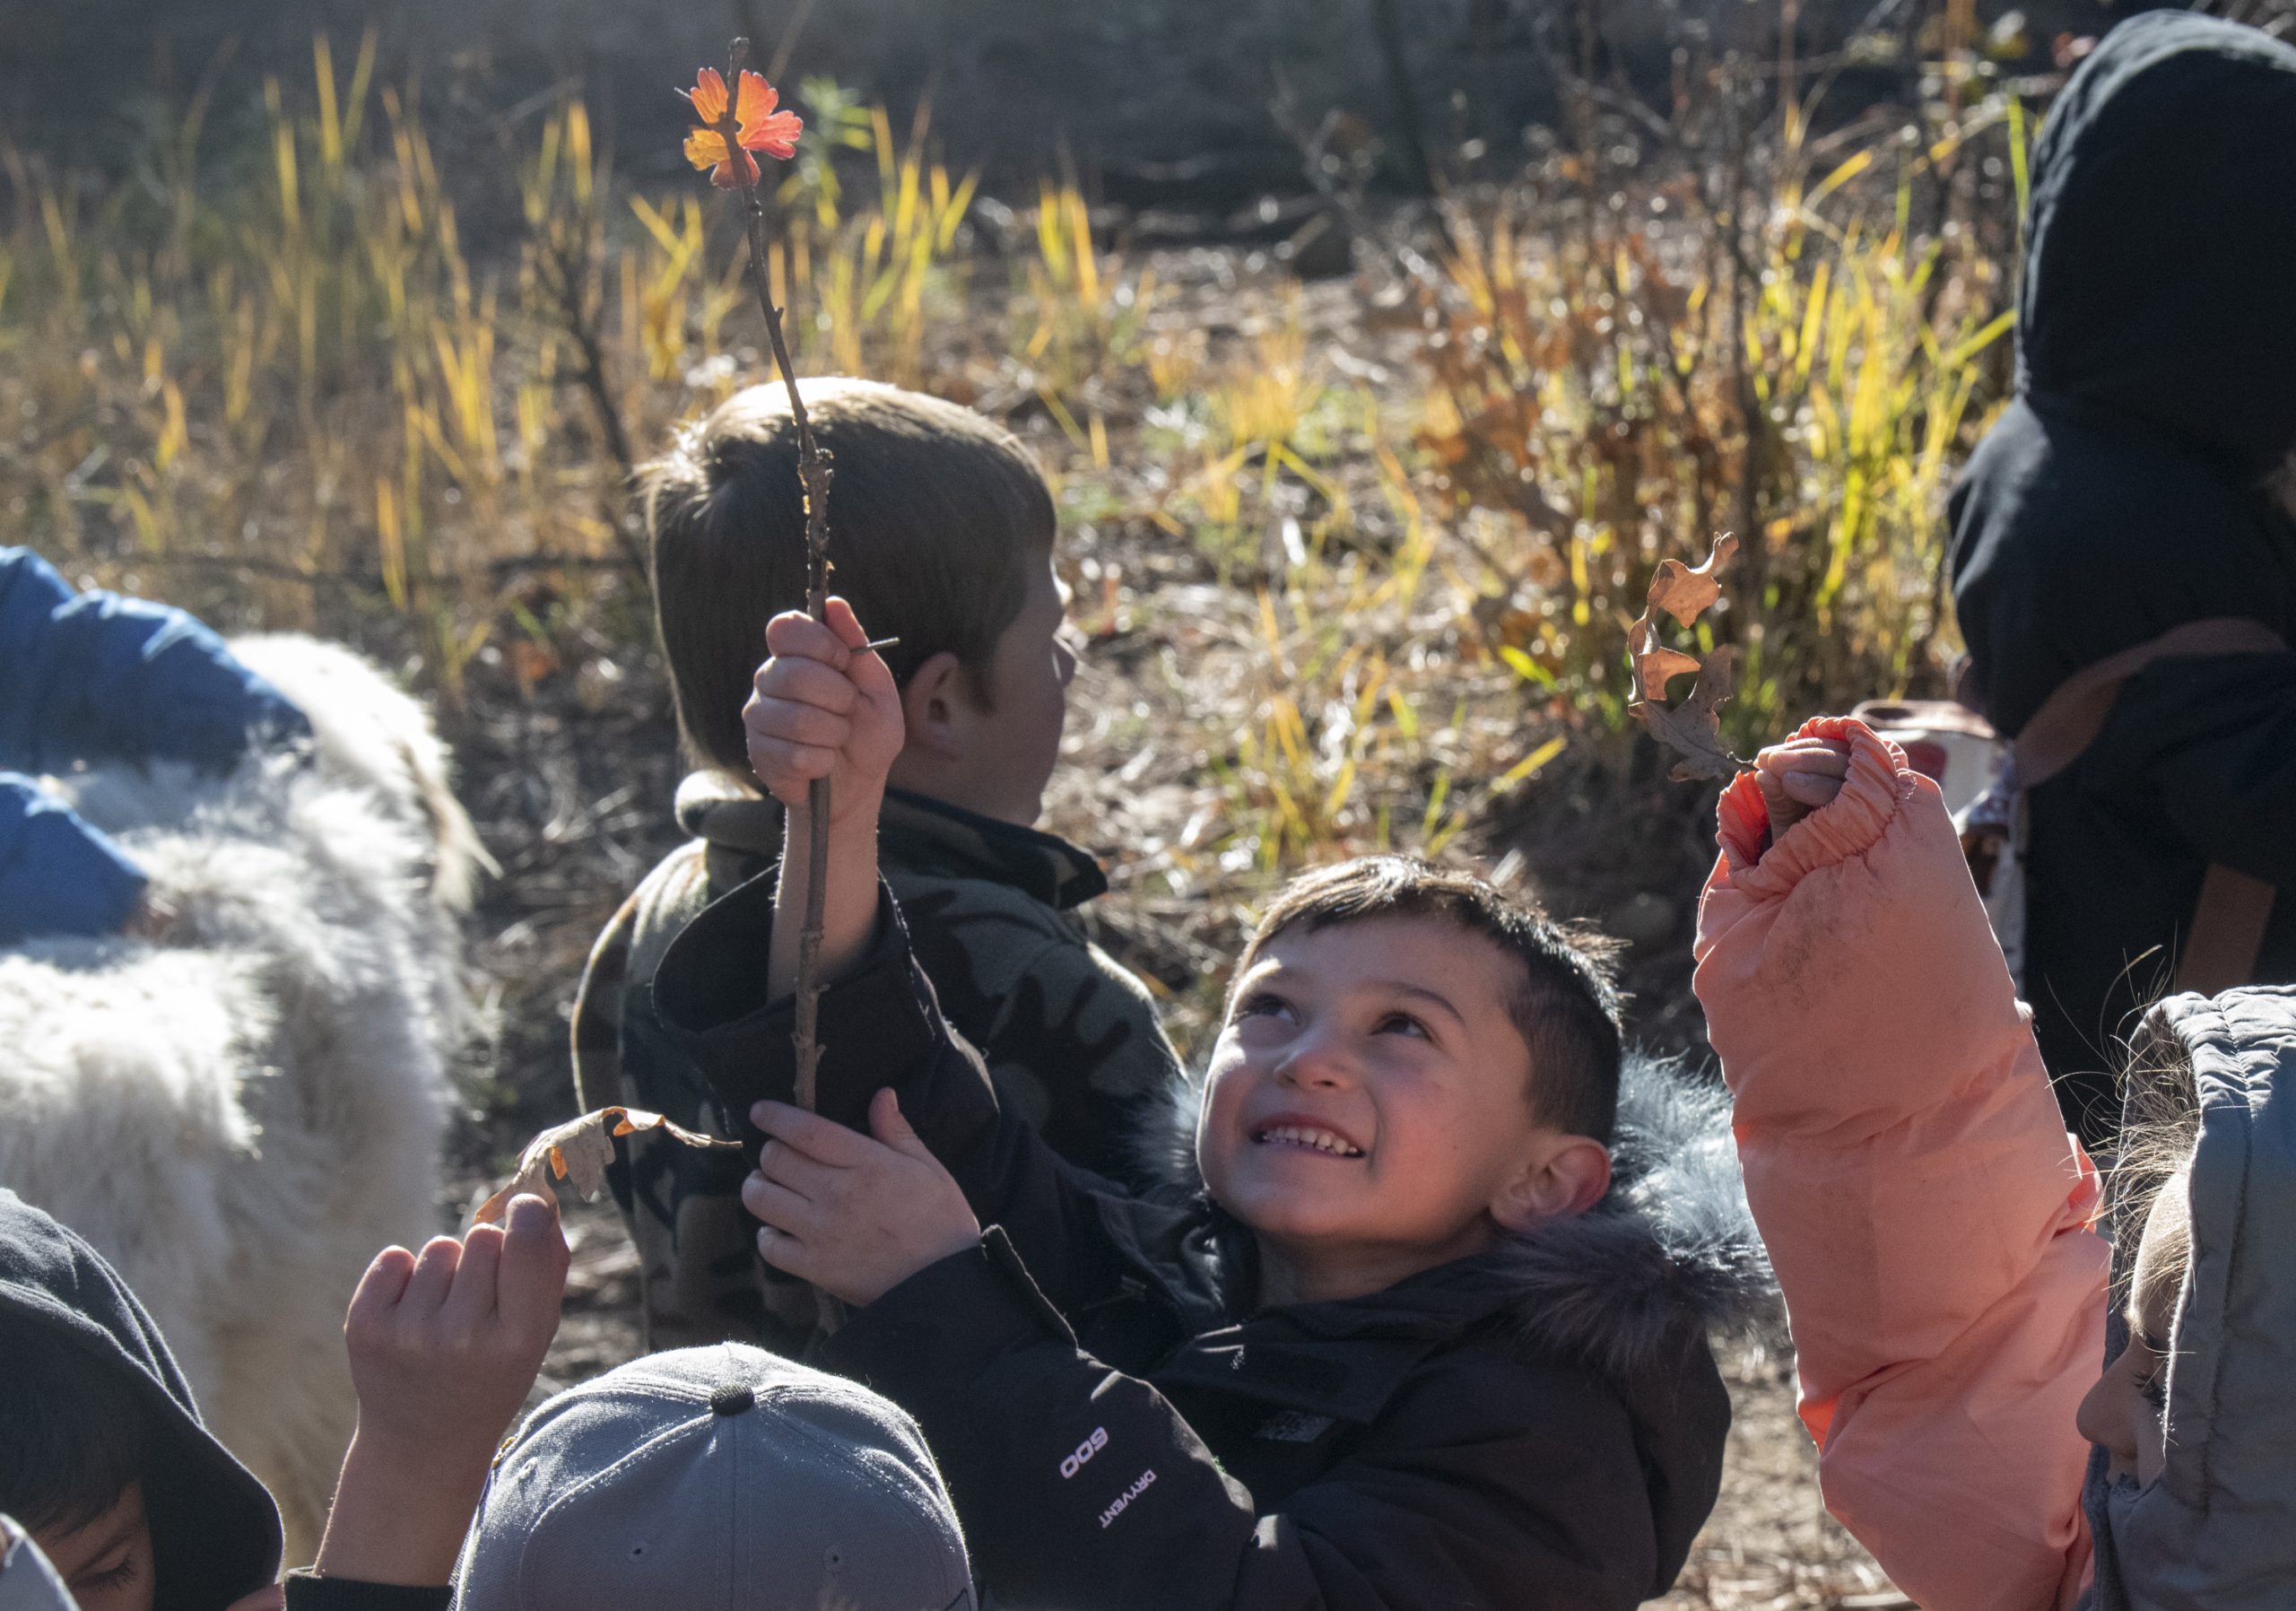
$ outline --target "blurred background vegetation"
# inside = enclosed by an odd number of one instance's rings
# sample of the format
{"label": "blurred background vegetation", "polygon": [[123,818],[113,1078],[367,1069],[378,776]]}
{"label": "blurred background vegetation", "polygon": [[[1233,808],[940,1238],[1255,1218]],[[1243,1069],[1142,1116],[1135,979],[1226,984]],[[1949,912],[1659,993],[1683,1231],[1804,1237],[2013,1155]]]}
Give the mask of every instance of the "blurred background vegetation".
{"label": "blurred background vegetation", "polygon": [[1109,856],[1118,892],[1095,918],[1102,936],[1168,990],[1182,1041],[1201,1031],[1219,960],[1271,881],[1303,864],[1376,847],[1474,850],[1628,940],[1642,1034],[1693,1043],[1683,941],[1707,851],[1707,793],[1674,787],[1628,722],[1623,638],[1654,565],[1735,530],[1746,544],[1722,609],[1698,630],[1746,654],[1727,734],[1745,750],[1819,709],[1938,689],[1955,645],[1943,589],[1943,494],[2007,388],[2029,138],[2102,8],[2081,0],[2011,10],[1963,0],[1474,0],[1328,4],[865,0],[688,6],[299,8],[219,0],[153,14],[41,6],[21,20],[0,161],[0,506],[6,529],[91,580],[181,601],[229,628],[297,627],[352,640],[436,696],[506,874],[486,914],[504,1041],[484,1102],[523,1120],[562,1098],[561,1019],[588,935],[665,846],[676,762],[627,476],[675,425],[767,373],[728,213],[679,159],[676,84],[750,25],[813,131],[777,195],[776,292],[791,301],[802,369],[865,373],[949,396],[1005,421],[1034,445],[1059,493],[1084,674],[1049,824]]}

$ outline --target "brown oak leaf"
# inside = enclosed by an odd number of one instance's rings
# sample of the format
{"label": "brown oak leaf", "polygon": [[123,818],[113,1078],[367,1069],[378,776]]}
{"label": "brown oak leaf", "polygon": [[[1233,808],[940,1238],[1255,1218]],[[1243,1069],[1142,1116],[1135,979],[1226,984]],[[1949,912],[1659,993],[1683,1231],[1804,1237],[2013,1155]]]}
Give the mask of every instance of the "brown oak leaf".
{"label": "brown oak leaf", "polygon": [[[1735,694],[1735,650],[1724,647],[1700,659],[1657,642],[1658,617],[1665,614],[1687,627],[1720,597],[1719,573],[1737,550],[1737,538],[1726,532],[1717,537],[1707,561],[1693,568],[1672,558],[1660,562],[1648,588],[1644,614],[1631,624],[1628,638],[1633,701],[1628,711],[1655,738],[1679,757],[1671,775],[1676,781],[1731,778],[1744,764],[1720,742],[1718,708]],[[1670,678],[1695,672],[1699,676],[1690,697],[1678,706],[1666,706],[1664,694]]]}
{"label": "brown oak leaf", "polygon": [[517,1169],[511,1180],[487,1198],[473,1215],[472,1224],[500,1223],[512,1197],[525,1192],[558,1202],[552,1181],[562,1181],[585,1201],[594,1201],[605,1188],[604,1171],[613,1160],[613,1138],[641,1131],[660,1132],[689,1147],[740,1151],[739,1142],[708,1136],[682,1128],[657,1112],[610,1105],[541,1132],[523,1148]]}
{"label": "brown oak leaf", "polygon": [[1672,615],[1678,624],[1688,627],[1720,597],[1718,574],[1738,550],[1738,538],[1730,532],[1717,536],[1707,562],[1696,567],[1687,567],[1678,560],[1669,559],[1660,562],[1648,592],[1643,620],[1648,623],[1660,611]]}
{"label": "brown oak leaf", "polygon": [[1674,676],[1698,672],[1700,664],[1695,657],[1653,642],[1656,628],[1646,619],[1637,622],[1629,635],[1629,649],[1632,662],[1632,698],[1637,701],[1664,701],[1667,683]]}
{"label": "brown oak leaf", "polygon": [[1653,700],[1631,705],[1629,713],[1640,721],[1650,734],[1679,757],[1669,776],[1675,781],[1731,779],[1745,764],[1720,742],[1718,708],[1735,693],[1735,649],[1726,647],[1712,651],[1698,667],[1698,679],[1691,695],[1681,705],[1670,707]]}

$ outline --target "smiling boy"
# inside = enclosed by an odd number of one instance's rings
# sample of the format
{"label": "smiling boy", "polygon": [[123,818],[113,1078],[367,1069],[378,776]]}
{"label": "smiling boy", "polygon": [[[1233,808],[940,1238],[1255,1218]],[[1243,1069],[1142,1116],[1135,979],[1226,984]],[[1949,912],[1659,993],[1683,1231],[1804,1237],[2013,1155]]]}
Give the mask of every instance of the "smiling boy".
{"label": "smiling boy", "polygon": [[850,609],[832,600],[828,624],[777,617],[746,717],[752,761],[799,833],[808,779],[832,779],[818,1117],[769,1099],[790,1088],[789,1006],[804,872],[720,901],[671,947],[657,980],[657,1006],[736,1110],[748,1109],[764,1140],[744,1192],[765,1259],[856,1306],[822,1362],[874,1386],[918,1417],[940,1461],[991,1597],[1005,1607],[1609,1607],[1665,1592],[1714,1500],[1729,1413],[1704,1327],[1744,1286],[1715,1263],[1726,1235],[1693,1252],[1644,1206],[1682,1179],[1664,1137],[1613,1167],[1622,1049],[1613,993],[1588,954],[1478,878],[1387,857],[1311,874],[1278,896],[1241,959],[1196,1132],[1196,1188],[1157,1200],[1122,1196],[1059,1160],[991,1090],[973,1053],[944,1025],[874,869],[876,801],[900,740],[898,692]]}

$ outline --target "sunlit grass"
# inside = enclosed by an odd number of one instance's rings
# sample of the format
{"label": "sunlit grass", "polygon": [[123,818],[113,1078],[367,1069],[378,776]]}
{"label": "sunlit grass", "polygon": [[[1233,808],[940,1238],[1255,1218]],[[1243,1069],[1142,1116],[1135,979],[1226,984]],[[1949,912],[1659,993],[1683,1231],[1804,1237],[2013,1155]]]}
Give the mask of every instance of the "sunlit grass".
{"label": "sunlit grass", "polygon": [[[1251,315],[1213,337],[1165,264],[1119,250],[1075,182],[1049,179],[1015,215],[999,263],[978,249],[975,178],[946,168],[922,113],[907,128],[820,82],[802,91],[816,138],[780,189],[770,274],[805,372],[860,372],[1025,414],[1077,536],[1078,618],[1090,632],[1193,633],[1143,718],[1186,727],[1191,827],[1134,858],[1145,887],[1248,890],[1298,865],[1376,847],[1440,851],[1578,746],[1613,746],[1624,726],[1623,635],[1655,563],[1742,528],[1750,549],[1718,629],[1746,648],[1746,692],[1730,716],[1741,737],[1773,732],[1817,705],[1896,692],[1935,675],[1950,638],[1938,586],[1943,492],[1993,401],[2013,266],[1909,226],[1908,177],[1940,152],[1875,145],[1806,172],[1791,120],[1745,276],[1623,211],[1546,230],[1527,191],[1459,203],[1433,274],[1400,283],[1417,335],[1376,388],[1331,362],[1332,305],[1276,283],[1248,290]],[[700,186],[637,187],[611,169],[579,100],[563,100],[505,137],[500,166],[513,216],[473,221],[425,133],[419,85],[379,83],[371,35],[344,62],[322,37],[305,80],[264,85],[258,150],[215,150],[204,103],[178,106],[141,185],[99,187],[0,147],[0,496],[14,531],[85,571],[254,623],[385,634],[415,678],[453,701],[476,657],[509,656],[524,685],[555,665],[566,626],[604,600],[625,641],[647,630],[624,477],[674,427],[765,373],[729,221]],[[1954,138],[2007,137],[2021,176],[2022,114],[2012,100],[1964,120]]]}

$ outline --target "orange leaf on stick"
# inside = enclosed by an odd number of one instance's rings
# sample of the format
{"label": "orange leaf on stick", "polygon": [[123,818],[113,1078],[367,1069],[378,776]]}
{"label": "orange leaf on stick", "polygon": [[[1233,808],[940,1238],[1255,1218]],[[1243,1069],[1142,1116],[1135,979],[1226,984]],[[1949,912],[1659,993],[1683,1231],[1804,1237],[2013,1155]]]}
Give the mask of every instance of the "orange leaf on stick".
{"label": "orange leaf on stick", "polygon": [[804,122],[796,113],[778,109],[778,93],[761,74],[747,70],[741,73],[738,101],[735,108],[736,137],[746,178],[735,179],[724,135],[718,126],[726,113],[726,91],[724,77],[715,67],[700,68],[692,90],[680,91],[690,102],[704,126],[691,130],[683,147],[687,159],[695,169],[709,169],[712,184],[727,189],[756,185],[760,176],[759,165],[747,152],[760,151],[782,161],[793,157]]}

